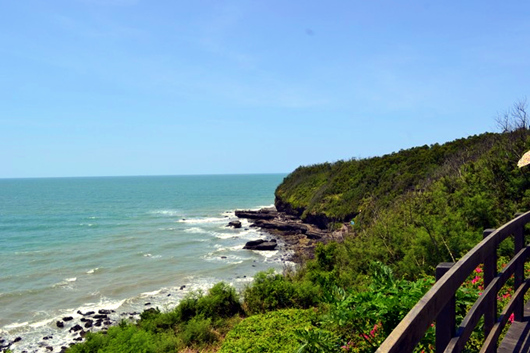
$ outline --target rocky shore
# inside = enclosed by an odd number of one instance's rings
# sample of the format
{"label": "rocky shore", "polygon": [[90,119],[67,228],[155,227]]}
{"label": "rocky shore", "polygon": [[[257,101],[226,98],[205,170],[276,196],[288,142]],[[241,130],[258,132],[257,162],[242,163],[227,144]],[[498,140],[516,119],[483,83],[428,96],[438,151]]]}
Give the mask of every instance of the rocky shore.
{"label": "rocky shore", "polygon": [[[333,231],[326,229],[321,229],[314,225],[302,222],[298,217],[282,212],[277,211],[274,207],[269,208],[264,208],[257,211],[247,210],[236,210],[235,215],[239,218],[247,219],[252,223],[249,227],[257,227],[272,235],[281,239],[286,244],[286,250],[292,250],[293,254],[289,261],[300,263],[305,259],[310,259],[314,257],[314,249],[318,243],[326,243],[332,240],[341,241],[344,235],[348,230],[347,225],[343,225],[341,229]],[[256,250],[268,250],[266,249],[253,249]],[[270,241],[265,243],[272,243]]]}

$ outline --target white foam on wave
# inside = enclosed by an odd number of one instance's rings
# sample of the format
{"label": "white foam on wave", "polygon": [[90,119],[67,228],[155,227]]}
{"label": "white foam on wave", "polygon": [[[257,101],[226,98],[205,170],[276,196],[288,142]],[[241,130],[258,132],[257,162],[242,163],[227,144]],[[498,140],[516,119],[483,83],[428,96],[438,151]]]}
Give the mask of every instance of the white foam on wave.
{"label": "white foam on wave", "polygon": [[13,329],[24,327],[29,325],[29,322],[23,322],[21,323],[15,323],[4,326],[4,328],[8,330]]}
{"label": "white foam on wave", "polygon": [[252,250],[253,252],[262,256],[268,259],[275,257],[277,255],[278,255],[279,250],[271,251],[262,251]]}
{"label": "white foam on wave", "polygon": [[29,326],[33,328],[36,328],[43,327],[49,324],[55,320],[52,317],[51,319],[47,319],[33,323],[32,322]]}
{"label": "white foam on wave", "polygon": [[[90,311],[97,311],[101,309],[112,310],[116,310],[123,305],[126,299],[118,300],[112,300],[102,297],[98,303],[86,303],[77,308],[73,309],[68,309],[64,312],[75,312],[79,311],[83,312]],[[74,316],[79,315],[75,314]]]}
{"label": "white foam on wave", "polygon": [[151,297],[157,295],[161,293],[162,289],[158,289],[160,290],[157,290],[149,292],[145,292],[140,294],[140,297],[144,298],[147,297]]}
{"label": "white foam on wave", "polygon": [[224,222],[228,219],[225,217],[206,217],[202,218],[196,218],[186,219],[184,218],[177,221],[179,223],[197,224],[206,223],[215,223]]}
{"label": "white foam on wave", "polygon": [[216,238],[221,239],[229,239],[236,238],[240,235],[239,234],[229,233],[225,233],[217,232],[211,231],[213,232],[208,232],[208,234]]}
{"label": "white foam on wave", "polygon": [[90,270],[85,273],[87,274],[93,274],[100,269],[96,267],[97,268],[91,269]]}
{"label": "white foam on wave", "polygon": [[172,209],[168,209],[166,210],[155,210],[148,212],[150,214],[173,217],[181,215],[181,211],[179,210]]}
{"label": "white foam on wave", "polygon": [[204,233],[206,232],[202,229],[198,227],[194,227],[192,228],[188,228],[184,230],[184,232],[189,233],[196,234],[200,233]]}
{"label": "white foam on wave", "polygon": [[56,283],[53,286],[52,284],[52,288],[60,287],[71,288],[71,284],[77,280],[76,276],[71,278],[67,278],[60,282]]}
{"label": "white foam on wave", "polygon": [[268,209],[273,208],[271,209],[276,209],[274,204],[270,204],[270,205],[261,206],[257,206],[257,207],[250,210],[254,211],[258,211],[262,209]]}
{"label": "white foam on wave", "polygon": [[144,257],[152,258],[153,259],[157,259],[162,257],[162,255],[153,255],[149,253],[143,254]]}

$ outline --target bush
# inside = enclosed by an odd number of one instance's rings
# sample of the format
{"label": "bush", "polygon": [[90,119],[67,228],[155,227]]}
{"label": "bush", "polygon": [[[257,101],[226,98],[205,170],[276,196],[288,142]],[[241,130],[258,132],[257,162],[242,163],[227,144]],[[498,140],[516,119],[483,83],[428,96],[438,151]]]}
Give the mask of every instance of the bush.
{"label": "bush", "polygon": [[249,314],[264,313],[268,311],[289,308],[308,308],[318,303],[318,298],[320,297],[318,288],[309,282],[304,282],[294,283],[284,276],[277,274],[276,275],[272,269],[265,272],[259,272],[255,277],[253,283],[245,288],[243,293],[245,309]]}
{"label": "bush", "polygon": [[228,318],[242,312],[242,307],[235,289],[229,285],[223,282],[219,282],[210,289],[207,295],[203,295],[202,292],[194,292],[185,297],[175,310],[176,316],[180,322],[186,322],[196,316],[215,319],[222,318]]}
{"label": "bush", "polygon": [[212,328],[211,319],[204,319],[201,317],[195,317],[183,326],[183,331],[179,335],[182,339],[185,346],[199,345],[203,345],[208,344],[215,342],[218,338]]}
{"label": "bush", "polygon": [[317,314],[311,309],[304,310],[298,309],[285,309],[281,310],[253,316],[247,318],[237,325],[227,334],[226,338],[221,347],[220,353],[257,352],[275,352],[273,353],[287,352],[291,353],[296,351],[300,345],[297,331],[314,328],[317,320]]}

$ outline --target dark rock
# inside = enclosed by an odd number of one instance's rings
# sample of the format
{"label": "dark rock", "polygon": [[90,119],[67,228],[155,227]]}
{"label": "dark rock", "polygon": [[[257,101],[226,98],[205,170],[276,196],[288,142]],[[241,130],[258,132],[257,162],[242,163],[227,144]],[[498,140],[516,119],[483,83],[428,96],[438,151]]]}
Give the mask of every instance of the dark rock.
{"label": "dark rock", "polygon": [[98,309],[98,314],[102,314],[105,315],[111,314],[111,310],[100,309],[99,311]]}
{"label": "dark rock", "polygon": [[74,338],[73,340],[79,342],[83,340],[83,338],[81,337],[76,337],[78,338]]}
{"label": "dark rock", "polygon": [[264,251],[267,250],[273,250],[276,248],[277,244],[278,243],[270,241],[266,241],[259,239],[261,240],[251,241],[247,242],[243,248],[243,249],[254,250]]}
{"label": "dark rock", "polygon": [[47,346],[46,349],[48,351],[53,351],[53,347],[49,346]]}
{"label": "dark rock", "polygon": [[228,257],[224,256],[219,257],[222,259],[226,259]]}
{"label": "dark rock", "polygon": [[57,321],[56,324],[57,327],[60,328],[64,328],[64,323],[61,321]]}
{"label": "dark rock", "polygon": [[71,328],[70,329],[69,331],[72,332],[77,332],[83,329],[82,328],[80,325],[77,324]]}
{"label": "dark rock", "polygon": [[266,208],[258,211],[244,210],[237,210],[236,209],[235,214],[238,218],[255,219],[266,219],[271,220],[277,217],[278,213],[275,209],[270,208]]}
{"label": "dark rock", "polygon": [[82,322],[90,321],[90,319],[82,318],[79,320]]}
{"label": "dark rock", "polygon": [[102,323],[102,320],[97,320],[94,324],[94,326],[99,327],[101,327]]}
{"label": "dark rock", "polygon": [[152,305],[150,304],[152,303],[148,302],[143,305],[146,306]]}
{"label": "dark rock", "polygon": [[93,325],[93,320],[87,320],[87,321],[84,326],[86,328],[91,328]]}
{"label": "dark rock", "polygon": [[22,338],[20,337],[18,337],[14,339],[13,343],[16,343],[22,340]]}
{"label": "dark rock", "polygon": [[186,286],[187,285],[182,285],[180,288],[180,290],[183,290]]}
{"label": "dark rock", "polygon": [[48,340],[53,338],[53,336],[47,336],[43,337],[43,340]]}
{"label": "dark rock", "polygon": [[73,317],[69,316],[67,317],[63,317],[62,320],[66,322],[69,321],[73,320]]}
{"label": "dark rock", "polygon": [[66,353],[66,350],[69,348],[65,346],[61,346],[61,350],[60,353]]}
{"label": "dark rock", "polygon": [[312,239],[321,239],[324,235],[325,237],[325,233],[320,232],[312,230],[311,231],[307,231],[305,234],[307,238]]}
{"label": "dark rock", "polygon": [[87,331],[81,330],[79,333],[82,338],[84,338],[88,332],[89,332],[91,331]]}
{"label": "dark rock", "polygon": [[89,316],[95,314],[95,312],[94,311],[90,311],[82,315],[85,316]]}
{"label": "dark rock", "polygon": [[293,234],[301,233],[305,234],[309,227],[306,225],[298,221],[297,222],[277,220],[257,220],[251,227],[259,227],[263,229],[268,229],[277,230],[288,233]]}
{"label": "dark rock", "polygon": [[265,242],[266,242],[266,241],[262,239],[257,239],[259,240],[250,241],[246,243],[244,248],[248,247],[246,246],[250,247],[259,245]]}
{"label": "dark rock", "polygon": [[233,227],[237,229],[242,227],[242,225],[240,221],[232,221],[228,223],[228,227],[229,226]]}
{"label": "dark rock", "polygon": [[92,317],[95,319],[107,319],[108,317],[108,315],[106,314],[97,314]]}
{"label": "dark rock", "polygon": [[167,297],[171,296],[171,293],[167,295]]}

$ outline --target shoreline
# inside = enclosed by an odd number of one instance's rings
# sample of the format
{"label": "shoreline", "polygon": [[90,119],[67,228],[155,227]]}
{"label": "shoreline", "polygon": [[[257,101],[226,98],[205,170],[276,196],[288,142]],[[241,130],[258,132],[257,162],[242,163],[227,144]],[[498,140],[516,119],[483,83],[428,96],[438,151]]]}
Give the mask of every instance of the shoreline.
{"label": "shoreline", "polygon": [[[83,342],[86,333],[104,332],[124,319],[135,322],[140,319],[140,315],[143,311],[157,308],[163,311],[170,310],[176,306],[189,292],[200,290],[206,290],[216,283],[223,281],[229,283],[239,291],[254,278],[253,271],[249,269],[245,272],[235,273],[232,277],[223,279],[191,278],[183,284],[169,288],[165,287],[151,292],[139,293],[134,297],[110,302],[86,303],[75,309],[59,309],[49,317],[40,321],[9,324],[0,329],[0,352],[4,353],[9,349],[14,353],[65,352],[67,348],[74,344]],[[277,259],[276,262],[283,266],[292,265],[292,251],[283,240],[280,240],[278,249],[273,252],[259,252],[263,260],[255,260],[252,269],[262,267],[266,264],[271,256]],[[256,236],[267,236],[272,233],[265,229],[257,229]],[[252,229],[250,223],[244,222],[246,227]],[[234,215],[226,221],[237,219]],[[261,267],[255,262],[261,262]]]}
{"label": "shoreline", "polygon": [[257,210],[236,210],[235,215],[240,219],[245,219],[251,222],[250,227],[260,229],[261,231],[266,232],[279,239],[285,244],[285,249],[292,252],[287,261],[293,262],[299,265],[305,261],[314,258],[314,251],[318,243],[326,244],[331,241],[342,241],[345,233],[349,230],[347,225],[343,224],[341,229],[333,231],[319,228],[313,224],[305,223],[297,217],[277,210],[275,207],[268,207]]}

